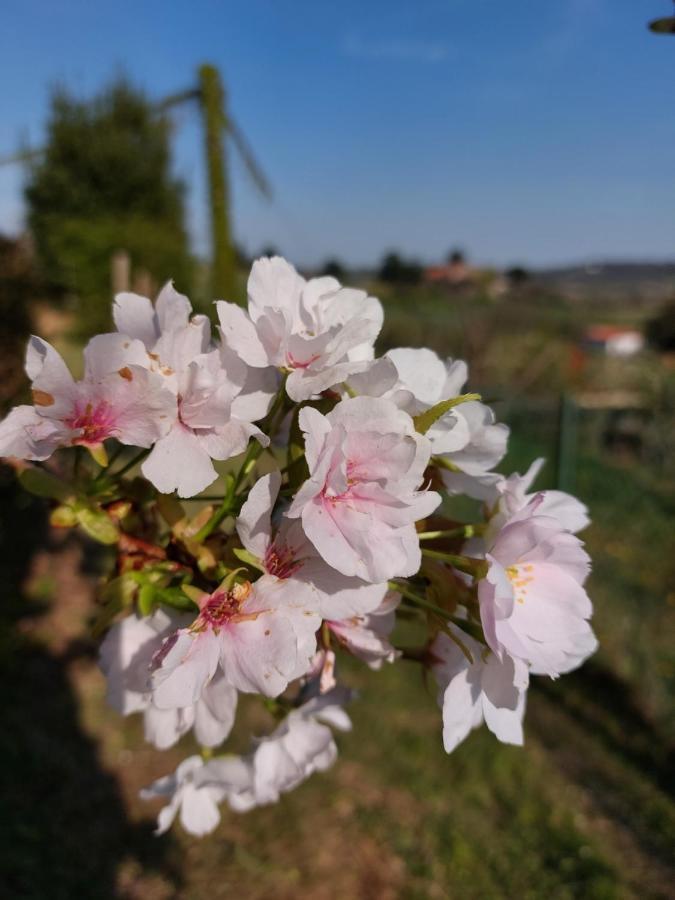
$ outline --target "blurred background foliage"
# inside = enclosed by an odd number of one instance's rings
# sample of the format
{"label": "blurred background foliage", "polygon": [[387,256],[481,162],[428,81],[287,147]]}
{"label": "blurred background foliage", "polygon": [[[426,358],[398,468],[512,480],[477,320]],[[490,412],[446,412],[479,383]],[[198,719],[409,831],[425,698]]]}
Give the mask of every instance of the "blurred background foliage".
{"label": "blurred background foliage", "polygon": [[158,287],[156,279],[170,276],[185,290],[190,284],[190,259],[184,220],[184,185],[172,175],[170,146],[171,124],[167,116],[159,113],[140,90],[121,78],[110,85],[97,97],[84,101],[59,88],[53,95],[44,152],[31,164],[25,190],[29,230],[35,242],[36,258],[47,291],[74,310],[77,331],[83,335],[110,329],[111,261],[115,251],[124,250],[130,255],[137,273],[147,273],[144,282],[153,292]]}

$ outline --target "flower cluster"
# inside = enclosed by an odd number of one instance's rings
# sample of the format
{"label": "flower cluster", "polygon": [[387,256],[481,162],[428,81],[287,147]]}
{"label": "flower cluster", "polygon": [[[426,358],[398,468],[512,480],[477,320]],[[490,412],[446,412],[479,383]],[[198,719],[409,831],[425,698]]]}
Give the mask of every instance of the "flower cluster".
{"label": "flower cluster", "polygon": [[[336,759],[335,733],[352,728],[344,707],[352,694],[339,681],[341,657],[348,654],[375,670],[404,658],[429,669],[438,683],[445,749],[450,752],[483,722],[500,741],[521,745],[529,676],[557,676],[579,666],[597,647],[589,622],[592,610],[584,585],[590,562],[577,533],[589,523],[585,506],[566,493],[530,491],[541,460],[523,477],[494,471],[506,453],[508,430],[476,394],[462,392],[469,373],[461,360],[443,360],[430,350],[400,348],[375,359],[374,345],[384,318],[379,300],[327,278],[306,280],[279,257],[255,261],[248,283],[248,308],[217,301],[217,329],[168,283],[155,302],[128,292],[114,298],[115,332],[94,337],[84,349],[84,377],[76,382],[54,347],[35,337],[29,344],[25,368],[32,383],[32,404],[15,407],[0,424],[0,455],[34,463],[15,463],[25,487],[53,500],[52,522],[59,527],[78,526],[116,551],[94,630],[105,635],[99,655],[111,705],[121,714],[143,713],[146,740],[164,750],[191,731],[201,750],[144,791],[143,796],[164,798],[157,831],[167,830],[177,815],[187,831],[201,836],[217,827],[223,803],[239,813],[272,802]],[[275,725],[242,756],[222,752],[246,696],[262,701]],[[410,616],[426,625],[426,638],[419,646],[400,646]],[[457,493],[473,499],[474,521],[453,519]]]}

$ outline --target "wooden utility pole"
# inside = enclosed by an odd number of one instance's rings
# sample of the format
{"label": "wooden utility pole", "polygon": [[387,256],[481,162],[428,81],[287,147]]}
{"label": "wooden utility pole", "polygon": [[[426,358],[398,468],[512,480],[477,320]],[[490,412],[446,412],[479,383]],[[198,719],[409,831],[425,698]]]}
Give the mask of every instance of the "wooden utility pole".
{"label": "wooden utility pole", "polygon": [[211,222],[211,295],[216,299],[237,300],[236,265],[231,231],[228,187],[225,175],[225,157],[224,132],[228,126],[225,93],[218,70],[212,65],[204,65],[199,68],[200,96],[204,126],[207,170],[209,183],[209,198]]}

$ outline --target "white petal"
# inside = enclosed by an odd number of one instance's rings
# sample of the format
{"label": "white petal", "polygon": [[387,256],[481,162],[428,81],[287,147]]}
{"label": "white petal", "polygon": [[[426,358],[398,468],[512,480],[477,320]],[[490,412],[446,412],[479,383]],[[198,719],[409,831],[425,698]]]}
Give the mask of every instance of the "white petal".
{"label": "white petal", "polygon": [[118,332],[131,338],[140,340],[147,350],[151,351],[159,335],[154,311],[151,301],[145,297],[131,292],[122,292],[115,296],[113,307],[113,319]]}
{"label": "white petal", "polygon": [[272,529],[271,520],[271,513],[278,494],[281,482],[281,476],[279,472],[274,472],[260,478],[251,489],[247,499],[242,508],[236,523],[237,532],[245,548],[259,559],[264,559],[267,550],[270,545]]}
{"label": "white petal", "polygon": [[162,493],[177,491],[180,497],[189,497],[197,495],[212,483],[218,477],[208,454],[202,447],[197,437],[178,422],[168,434],[156,443],[150,455],[143,463],[142,470],[145,477]]}

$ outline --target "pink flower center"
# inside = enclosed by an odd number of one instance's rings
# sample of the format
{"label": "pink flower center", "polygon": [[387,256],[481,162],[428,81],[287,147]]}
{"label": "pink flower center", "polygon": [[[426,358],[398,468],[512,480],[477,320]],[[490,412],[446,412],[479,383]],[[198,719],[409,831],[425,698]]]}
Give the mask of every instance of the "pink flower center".
{"label": "pink flower center", "polygon": [[319,358],[319,354],[315,354],[305,361],[296,360],[290,352],[287,355],[287,367],[293,369],[306,369]]}
{"label": "pink flower center", "polygon": [[234,590],[230,592],[217,591],[208,597],[201,608],[200,614],[195,624],[199,627],[206,627],[217,628],[222,626],[238,615],[245,597],[238,591]]}
{"label": "pink flower center", "polygon": [[70,416],[65,420],[65,424],[74,431],[81,433],[72,439],[72,444],[91,445],[99,444],[114,433],[116,422],[116,417],[110,405],[105,401],[100,401],[96,404],[88,403],[83,407],[81,403],[76,404]]}
{"label": "pink flower center", "polygon": [[295,558],[295,551],[291,548],[285,545],[279,546],[272,544],[267,549],[264,560],[264,566],[266,571],[270,574],[280,579],[286,579],[292,576],[298,569],[302,567],[302,561]]}

